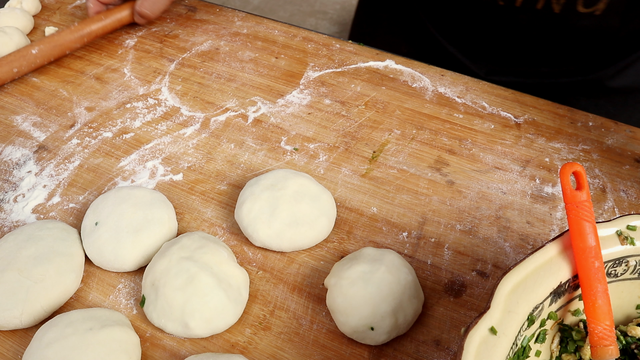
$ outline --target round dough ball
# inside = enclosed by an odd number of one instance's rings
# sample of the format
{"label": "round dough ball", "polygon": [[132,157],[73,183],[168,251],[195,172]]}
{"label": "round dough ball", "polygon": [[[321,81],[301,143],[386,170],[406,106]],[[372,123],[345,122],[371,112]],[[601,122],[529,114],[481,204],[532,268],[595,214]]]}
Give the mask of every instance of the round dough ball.
{"label": "round dough ball", "polygon": [[332,317],[340,331],[349,337],[359,342],[370,345],[379,345],[407,332],[421,313],[424,300],[424,295],[414,269],[402,256],[392,250],[365,247],[343,258],[334,265],[324,282],[327,291],[326,302]]}
{"label": "round dough ball", "polygon": [[242,355],[238,354],[213,353],[205,353],[201,354],[193,355],[184,360],[247,360],[247,358]]}
{"label": "round dough ball", "polygon": [[4,56],[21,48],[25,46],[30,44],[30,40],[21,30],[14,26],[0,26],[0,57]]}
{"label": "round dough ball", "polygon": [[126,272],[136,270],[146,265],[165,242],[174,238],[177,234],[178,225],[175,210],[170,201],[159,191],[142,187],[129,186],[115,188],[101,195],[92,202],[84,216],[81,228],[82,242],[87,255],[95,265],[107,270],[117,272]]}
{"label": "round dough ball", "polygon": [[9,7],[17,8],[21,8],[28,12],[31,16],[35,16],[41,11],[42,7],[40,0],[10,0],[6,3],[5,8],[11,8]]}
{"label": "round dough ball", "polygon": [[85,258],[79,235],[76,229],[62,222],[54,220],[42,220],[25,225],[5,235],[0,241],[0,330],[10,330],[30,327],[41,322],[62,306],[76,291],[80,285],[83,275]]}
{"label": "round dough ball", "polygon": [[16,27],[22,31],[26,36],[33,29],[34,25],[34,18],[27,11],[22,8],[11,7],[7,8],[0,9],[0,26],[12,26]]}
{"label": "round dough ball", "polygon": [[22,360],[82,360],[86,359],[99,360],[141,360],[141,347],[140,340],[126,316],[114,310],[103,308],[89,308],[70,311],[56,316],[38,329],[24,353]]}
{"label": "round dough ball", "polygon": [[249,180],[241,191],[235,209],[235,218],[243,233],[254,245],[276,251],[288,252],[306,249],[319,243],[328,237],[335,224],[337,212],[335,200],[329,191],[308,174],[288,169],[277,169]]}
{"label": "round dough ball", "polygon": [[164,244],[146,268],[142,279],[142,293],[144,297],[144,312],[151,323],[170,334],[186,338],[202,338],[223,332],[237,322],[244,310],[249,297],[249,275],[238,263],[231,249],[219,239],[203,232],[190,232],[182,235]]}

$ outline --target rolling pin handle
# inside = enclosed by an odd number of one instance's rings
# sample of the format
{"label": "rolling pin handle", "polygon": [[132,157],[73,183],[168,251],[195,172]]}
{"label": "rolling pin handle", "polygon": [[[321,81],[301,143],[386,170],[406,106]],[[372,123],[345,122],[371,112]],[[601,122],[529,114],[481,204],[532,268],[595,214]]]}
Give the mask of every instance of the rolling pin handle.
{"label": "rolling pin handle", "polygon": [[88,18],[73,25],[15,51],[0,58],[0,86],[16,79],[60,58],[96,39],[112,32],[126,25],[134,22],[134,1],[130,1],[105,11],[99,15]]}

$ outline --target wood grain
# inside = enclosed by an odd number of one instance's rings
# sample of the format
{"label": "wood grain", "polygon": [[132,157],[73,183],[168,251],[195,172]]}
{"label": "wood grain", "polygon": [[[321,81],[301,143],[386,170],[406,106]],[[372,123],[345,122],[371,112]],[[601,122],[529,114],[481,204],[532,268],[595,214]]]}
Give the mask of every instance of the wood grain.
{"label": "wood grain", "polygon": [[[141,271],[123,274],[106,272],[87,262],[82,287],[58,312],[101,305],[127,314],[141,338],[144,359],[180,359],[204,351],[242,353],[250,359],[453,359],[463,343],[463,330],[485,309],[502,274],[529,254],[566,229],[558,172],[564,162],[577,161],[587,169],[597,221],[603,221],[640,210],[640,135],[638,129],[363,46],[195,0],[179,0],[157,21],[145,27],[131,25],[100,39],[24,77],[0,87],[0,179],[0,235],[34,219],[56,218],[78,228],[88,206],[100,193],[124,183],[155,187],[170,199],[178,212],[179,232],[202,230],[219,237],[232,248],[251,278],[250,301],[240,321],[224,333],[204,339],[179,339],[152,327],[139,307]],[[365,346],[340,334],[326,309],[323,282],[335,261],[364,246],[388,247],[400,253],[415,269],[426,297],[422,314],[408,333],[382,346]],[[335,230],[324,242],[306,251],[277,253],[255,247],[245,239],[232,216],[239,191],[248,180],[274,168],[291,168],[309,173],[333,193],[339,207]],[[37,40],[45,26],[67,27],[86,17],[82,2],[45,0],[31,36]],[[0,359],[19,358],[37,328],[0,332]]]}

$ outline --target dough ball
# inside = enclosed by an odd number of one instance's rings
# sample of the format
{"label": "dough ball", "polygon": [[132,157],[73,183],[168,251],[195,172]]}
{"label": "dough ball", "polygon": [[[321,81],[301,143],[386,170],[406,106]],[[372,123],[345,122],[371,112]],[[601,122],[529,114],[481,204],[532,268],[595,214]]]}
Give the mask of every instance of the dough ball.
{"label": "dough ball", "polygon": [[289,169],[277,169],[249,180],[241,191],[235,209],[235,218],[243,233],[254,245],[276,251],[288,252],[306,249],[318,244],[328,236],[334,227],[337,213],[335,200],[330,192],[313,178],[307,174]]}
{"label": "dough ball", "polygon": [[201,354],[193,355],[184,360],[247,360],[247,358],[242,355],[238,354],[211,353],[205,353]]}
{"label": "dough ball", "polygon": [[408,331],[421,312],[424,299],[424,295],[414,270],[404,258],[392,250],[365,247],[343,258],[334,265],[324,282],[327,291],[326,302],[332,317],[340,331],[349,337],[359,342],[370,345],[380,345]]}
{"label": "dough ball", "polygon": [[57,27],[51,26],[46,26],[44,30],[45,36],[49,36],[55,33],[59,30]]}
{"label": "dough ball", "polygon": [[175,210],[171,203],[163,194],[158,191],[142,187],[130,186],[115,188],[101,195],[92,202],[84,216],[81,228],[81,236],[86,255],[98,266],[109,271],[120,272],[134,271],[146,265],[165,242],[174,238],[177,234],[178,225]]}
{"label": "dough ball", "polygon": [[30,40],[21,30],[14,26],[0,26],[0,57],[4,56],[21,48],[29,44],[30,44]]}
{"label": "dough ball", "polygon": [[0,26],[12,26],[16,27],[22,31],[26,36],[33,29],[34,25],[34,20],[32,16],[25,10],[21,8],[9,7],[10,8],[5,7],[5,8],[0,9]]}
{"label": "dough ball", "polygon": [[141,349],[140,340],[126,316],[114,310],[102,308],[89,308],[70,311],[59,315],[45,323],[35,334],[21,359],[26,360],[83,360],[87,359],[98,360],[141,360]]}
{"label": "dough ball", "polygon": [[182,235],[164,244],[146,268],[142,279],[142,293],[144,297],[144,312],[151,323],[170,334],[186,338],[202,338],[223,332],[237,322],[244,310],[249,297],[249,275],[238,263],[231,249],[219,239],[203,232],[190,232]]}
{"label": "dough ball", "polygon": [[0,241],[0,330],[10,330],[30,327],[41,322],[62,306],[76,291],[80,285],[83,276],[85,257],[77,230],[62,222],[54,220],[42,220],[25,225],[5,235]]}
{"label": "dough ball", "polygon": [[42,7],[40,0],[9,0],[5,6],[5,8],[21,8],[28,12],[31,16],[35,16],[41,11]]}

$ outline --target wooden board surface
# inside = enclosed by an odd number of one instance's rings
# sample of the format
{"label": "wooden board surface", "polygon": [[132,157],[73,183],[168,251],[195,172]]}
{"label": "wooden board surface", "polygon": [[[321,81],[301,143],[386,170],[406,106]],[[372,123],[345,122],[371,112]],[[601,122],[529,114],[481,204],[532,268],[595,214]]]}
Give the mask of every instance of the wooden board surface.
{"label": "wooden board surface", "polygon": [[[249,305],[238,323],[224,333],[204,339],[182,339],[165,334],[150,324],[139,307],[142,270],[123,274],[104,271],[87,262],[81,289],[55,314],[73,309],[100,306],[116,309],[129,317],[141,339],[144,359],[180,359],[204,351],[242,353],[250,359],[452,359],[463,344],[463,330],[485,309],[501,276],[513,265],[566,229],[558,172],[563,162],[578,161],[588,170],[597,220],[603,221],[640,210],[640,134],[638,129],[352,43],[195,0],[179,0],[161,19],[145,27],[129,26],[0,89],[0,200],[0,236],[34,219],[58,219],[78,228],[89,204],[100,194],[120,184],[152,187],[166,194],[177,209],[180,233],[201,230],[219,237],[232,248],[251,280]],[[334,262],[363,246],[387,247],[400,253],[416,270],[426,298],[422,314],[408,333],[384,345],[373,347],[354,342],[339,332],[326,309],[323,282]],[[292,168],[312,175],[333,193],[338,205],[338,219],[330,238],[309,250],[279,254],[255,247],[243,236],[232,216],[238,193],[249,179],[275,168]],[[84,2],[45,0],[31,39],[41,38],[44,26],[66,27],[85,17]],[[19,359],[37,328],[0,332],[0,359]]]}

